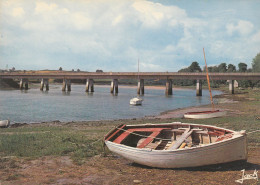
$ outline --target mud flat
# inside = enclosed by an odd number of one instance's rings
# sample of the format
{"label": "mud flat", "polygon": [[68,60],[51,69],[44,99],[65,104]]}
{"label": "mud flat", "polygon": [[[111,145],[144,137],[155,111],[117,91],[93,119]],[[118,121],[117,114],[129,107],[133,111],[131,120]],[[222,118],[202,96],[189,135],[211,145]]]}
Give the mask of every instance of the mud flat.
{"label": "mud flat", "polygon": [[[260,171],[260,132],[256,132],[248,135],[248,162],[241,161],[224,164],[207,166],[195,168],[175,169],[166,169],[152,168],[135,164],[111,153],[107,149],[102,147],[102,138],[109,130],[122,123],[130,124],[153,123],[162,123],[175,121],[214,125],[234,130],[247,130],[247,132],[260,129],[260,89],[252,90],[245,90],[237,91],[235,95],[223,94],[214,99],[217,99],[216,108],[222,109],[228,112],[227,116],[220,118],[215,118],[204,120],[191,120],[182,118],[183,113],[187,111],[201,110],[210,108],[210,105],[174,110],[165,112],[157,116],[151,116],[138,119],[115,120],[111,121],[64,122],[57,121],[35,124],[18,124],[14,125],[10,128],[0,130],[0,137],[1,141],[0,146],[0,184],[236,184],[235,180],[240,179],[242,174],[241,170],[245,169],[245,174],[252,174],[255,169]],[[255,184],[260,183],[255,180],[246,180],[243,184]]]}

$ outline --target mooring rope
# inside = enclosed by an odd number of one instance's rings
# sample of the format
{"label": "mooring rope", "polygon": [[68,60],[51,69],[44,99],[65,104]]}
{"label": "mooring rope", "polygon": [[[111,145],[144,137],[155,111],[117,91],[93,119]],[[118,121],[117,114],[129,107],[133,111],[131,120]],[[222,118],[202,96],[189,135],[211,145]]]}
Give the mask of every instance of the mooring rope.
{"label": "mooring rope", "polygon": [[[173,141],[171,139],[157,138],[159,137],[148,136],[140,134],[139,134],[132,132],[129,131],[121,128],[116,127],[116,129],[124,131],[129,133],[135,135],[148,138],[149,137],[155,139],[169,141]],[[260,132],[260,130],[254,130],[256,131],[252,131],[245,134],[251,134],[256,132]]]}
{"label": "mooring rope", "polygon": [[254,131],[248,132],[247,134],[255,133],[256,132],[260,132],[260,130],[256,130]]}

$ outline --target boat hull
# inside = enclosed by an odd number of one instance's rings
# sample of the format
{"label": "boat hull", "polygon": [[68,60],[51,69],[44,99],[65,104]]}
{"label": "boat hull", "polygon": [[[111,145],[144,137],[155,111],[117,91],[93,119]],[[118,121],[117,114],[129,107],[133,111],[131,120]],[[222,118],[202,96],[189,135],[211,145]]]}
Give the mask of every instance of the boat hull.
{"label": "boat hull", "polygon": [[194,167],[215,164],[223,163],[240,160],[247,160],[247,142],[246,135],[239,135],[227,140],[198,147],[194,148],[183,149],[175,150],[163,150],[141,149],[137,148],[111,142],[112,141],[105,141],[108,148],[113,152],[123,157],[136,163],[153,167],[166,168],[175,168]]}
{"label": "boat hull", "polygon": [[1,121],[0,122],[0,127],[4,128],[9,126],[10,122],[9,120],[3,120]]}
{"label": "boat hull", "polygon": [[200,112],[191,112],[184,114],[184,118],[195,119],[203,119],[212,118],[224,116],[226,115],[226,112],[224,111],[202,111]]}
{"label": "boat hull", "polygon": [[132,102],[130,100],[130,105],[142,105],[142,101]]}
{"label": "boat hull", "polygon": [[139,98],[134,98],[130,100],[130,105],[142,105],[142,102],[143,100]]}

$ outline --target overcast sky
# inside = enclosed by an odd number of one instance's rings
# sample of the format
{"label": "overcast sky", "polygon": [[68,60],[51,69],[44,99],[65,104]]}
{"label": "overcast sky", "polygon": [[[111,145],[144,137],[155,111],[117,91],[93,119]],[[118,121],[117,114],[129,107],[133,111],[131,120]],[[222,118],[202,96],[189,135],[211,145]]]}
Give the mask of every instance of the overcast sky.
{"label": "overcast sky", "polygon": [[200,66],[204,67],[203,48],[205,48],[208,65],[217,65],[223,62],[235,64],[245,62],[250,68],[252,60],[260,50],[260,0],[199,0],[195,1],[187,0],[155,0],[151,1],[145,0],[0,0],[0,69],[15,67],[22,70],[57,69],[61,67],[65,70],[78,69],[86,71],[94,71],[98,69],[117,72],[137,71],[138,57],[140,61],[140,71],[153,71],[157,72],[170,71],[174,72],[189,65],[194,61],[199,62]]}

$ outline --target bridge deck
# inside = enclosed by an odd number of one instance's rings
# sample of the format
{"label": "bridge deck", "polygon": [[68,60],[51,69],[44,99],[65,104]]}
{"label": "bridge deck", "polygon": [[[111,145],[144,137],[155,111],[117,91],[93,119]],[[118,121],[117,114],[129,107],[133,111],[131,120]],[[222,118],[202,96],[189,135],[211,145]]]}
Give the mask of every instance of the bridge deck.
{"label": "bridge deck", "polygon": [[[32,71],[28,72],[0,72],[0,78],[11,78],[16,79],[16,78],[20,79],[24,78],[31,79],[40,79],[44,78],[49,79],[138,79],[138,75],[140,79],[200,79],[198,80],[206,79],[206,73],[190,73],[168,72],[140,72],[139,74],[136,72],[64,72],[60,71],[54,72],[43,72]],[[209,73],[210,79],[213,80],[260,80],[260,73]]]}

